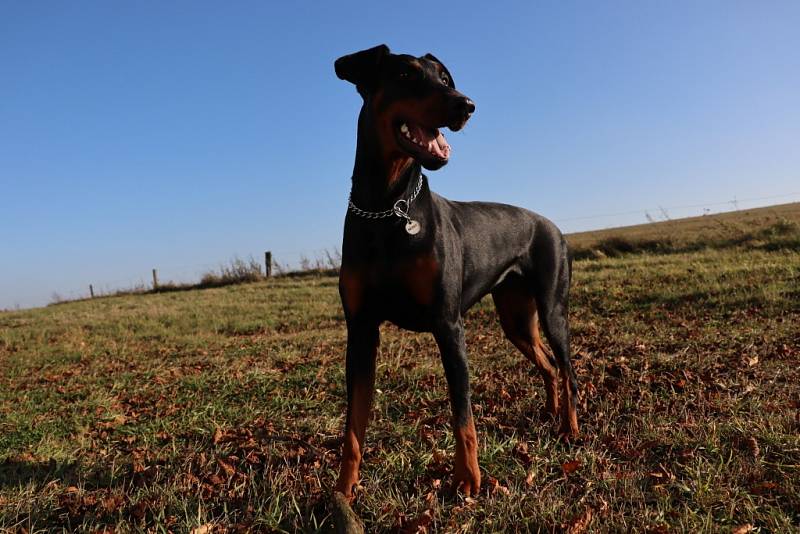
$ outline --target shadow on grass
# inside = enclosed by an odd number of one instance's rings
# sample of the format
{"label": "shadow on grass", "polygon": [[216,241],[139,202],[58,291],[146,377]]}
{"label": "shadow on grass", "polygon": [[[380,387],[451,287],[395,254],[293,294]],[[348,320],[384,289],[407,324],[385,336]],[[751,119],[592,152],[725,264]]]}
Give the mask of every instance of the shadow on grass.
{"label": "shadow on grass", "polygon": [[75,462],[59,462],[54,459],[40,462],[14,459],[7,459],[0,463],[0,489],[19,487],[31,484],[43,485],[54,480],[60,480],[69,485],[77,482],[79,478],[79,464]]}

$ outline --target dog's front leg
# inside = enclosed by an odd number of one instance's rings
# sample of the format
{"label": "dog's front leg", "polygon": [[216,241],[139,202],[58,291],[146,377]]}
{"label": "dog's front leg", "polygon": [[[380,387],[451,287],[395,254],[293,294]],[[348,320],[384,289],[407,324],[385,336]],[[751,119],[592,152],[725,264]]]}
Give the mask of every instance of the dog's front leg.
{"label": "dog's front leg", "polygon": [[476,433],[471,410],[468,365],[463,323],[460,319],[441,327],[433,333],[439,347],[446,377],[448,382],[453,418],[453,426],[456,449],[454,472],[454,489],[460,489],[467,496],[478,494],[480,483],[480,472],[477,455],[478,450]]}
{"label": "dog's front leg", "polygon": [[379,330],[377,325],[355,324],[348,323],[348,332],[346,364],[347,410],[343,446],[343,451],[339,476],[335,490],[341,492],[349,500],[353,500],[353,487],[357,484],[359,477],[359,468],[363,453],[363,444],[372,406],[375,378],[375,363],[379,341]]}

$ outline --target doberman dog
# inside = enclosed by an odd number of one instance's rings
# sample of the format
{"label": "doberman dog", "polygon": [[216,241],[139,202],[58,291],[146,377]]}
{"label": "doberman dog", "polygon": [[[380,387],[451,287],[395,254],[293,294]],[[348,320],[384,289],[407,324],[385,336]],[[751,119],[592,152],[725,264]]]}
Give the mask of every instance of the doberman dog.
{"label": "doberman dog", "polygon": [[[346,376],[347,408],[341,468],[335,489],[351,500],[358,480],[366,429],[372,406],[380,323],[389,321],[404,329],[432,333],[439,348],[449,390],[455,439],[454,487],[468,496],[478,493],[481,477],[477,456],[477,439],[471,409],[464,318],[470,307],[491,292],[503,331],[515,347],[536,366],[545,382],[546,400],[542,415],[560,418],[559,435],[568,439],[578,434],[576,410],[577,383],[570,359],[568,309],[571,264],[565,239],[554,224],[538,214],[509,205],[481,202],[454,202],[431,192],[422,169],[437,170],[446,164],[452,150],[439,129],[461,130],[476,108],[473,101],[458,91],[445,65],[430,53],[420,57],[392,54],[387,46],[381,45],[336,59],[336,76],[354,84],[363,101],[358,120],[357,147],[348,212],[345,219],[339,288],[347,326]],[[539,334],[539,316],[552,353],[545,348]]]}

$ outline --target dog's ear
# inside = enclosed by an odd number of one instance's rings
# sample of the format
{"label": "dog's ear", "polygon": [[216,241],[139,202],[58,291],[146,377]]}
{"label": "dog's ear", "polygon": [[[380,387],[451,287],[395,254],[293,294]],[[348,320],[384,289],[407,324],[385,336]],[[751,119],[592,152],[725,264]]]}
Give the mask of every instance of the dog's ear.
{"label": "dog's ear", "polygon": [[334,65],[336,74],[340,79],[353,83],[361,95],[366,98],[366,95],[377,87],[381,63],[390,52],[389,48],[384,44],[378,46],[348,55],[343,56],[336,60]]}
{"label": "dog's ear", "polygon": [[446,73],[450,80],[453,88],[455,88],[455,83],[452,76],[449,71],[443,63],[437,58],[433,54],[427,53],[424,58],[435,62],[440,65],[441,69]]}

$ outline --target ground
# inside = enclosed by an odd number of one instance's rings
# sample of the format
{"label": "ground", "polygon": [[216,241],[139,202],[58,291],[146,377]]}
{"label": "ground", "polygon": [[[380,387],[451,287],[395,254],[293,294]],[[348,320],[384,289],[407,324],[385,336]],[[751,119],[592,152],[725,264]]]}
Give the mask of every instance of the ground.
{"label": "ground", "polygon": [[[675,531],[783,532],[800,530],[800,231],[792,218],[782,213],[749,228],[747,239],[682,239],[659,251],[592,248],[610,235],[570,237],[583,259],[575,260],[571,315],[575,360],[580,386],[581,439],[569,445],[558,441],[553,424],[537,419],[545,396],[539,376],[502,336],[490,299],[470,311],[466,321],[481,464],[485,485],[476,500],[450,496],[448,485],[454,450],[445,380],[432,338],[383,326],[374,417],[369,429],[361,483],[354,506],[370,532]],[[222,288],[102,298],[0,314],[0,531],[262,531],[288,532],[332,530],[328,501],[338,465],[344,406],[344,326],[334,277],[282,278]]]}

